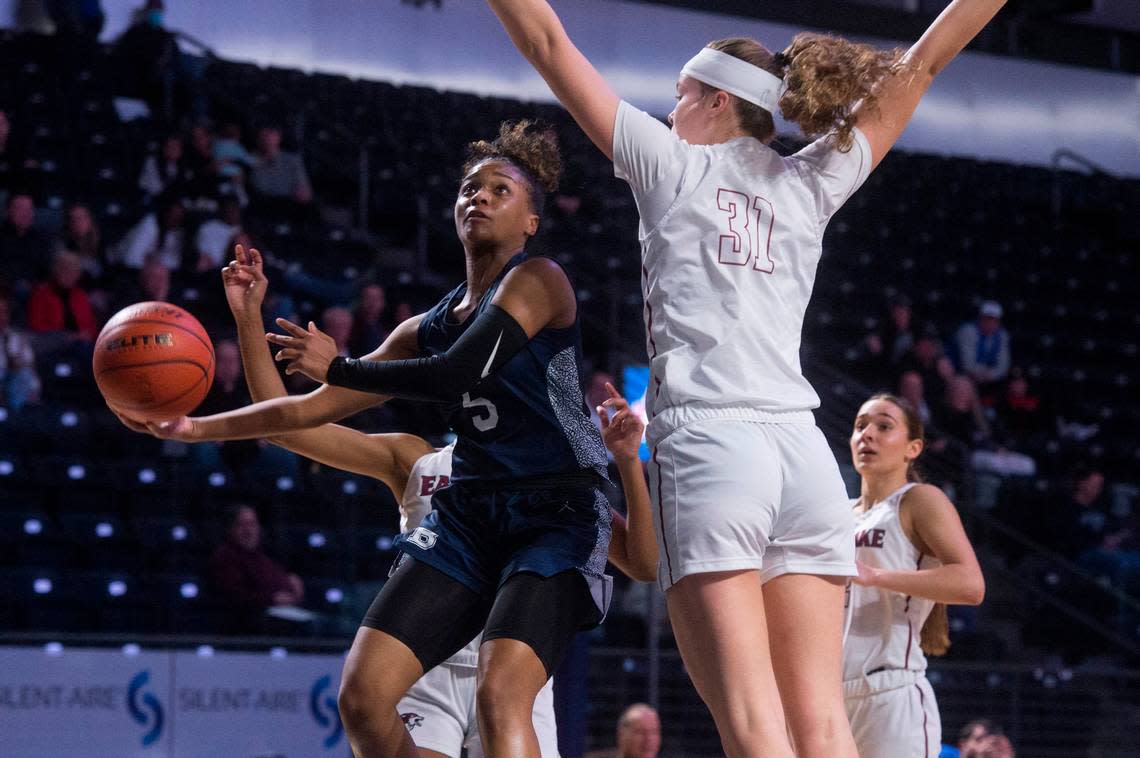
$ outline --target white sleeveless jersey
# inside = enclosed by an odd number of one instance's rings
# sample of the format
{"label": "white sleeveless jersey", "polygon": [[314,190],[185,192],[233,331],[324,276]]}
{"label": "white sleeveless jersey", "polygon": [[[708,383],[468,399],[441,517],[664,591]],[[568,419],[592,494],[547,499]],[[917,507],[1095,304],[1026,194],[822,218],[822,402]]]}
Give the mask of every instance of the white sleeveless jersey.
{"label": "white sleeveless jersey", "polygon": [[647,343],[653,373],[646,404],[651,419],[670,407],[685,405],[746,407],[765,414],[818,408],[819,398],[801,373],[799,354],[802,326],[822,249],[822,235],[829,218],[866,179],[871,169],[871,151],[864,135],[856,129],[853,148],[842,154],[824,137],[787,159],[754,138],[744,137],[712,146],[689,145],[656,119],[622,101],[615,121],[614,154],[615,174],[630,184],[639,210]]}
{"label": "white sleeveless jersey", "polygon": [[[424,518],[432,509],[431,499],[435,492],[449,487],[452,468],[452,455],[454,444],[418,458],[413,464],[399,506],[401,516],[400,523],[400,533],[407,533],[418,527]],[[478,637],[443,663],[450,665],[468,667],[476,667],[481,637]]]}
{"label": "white sleeveless jersey", "polygon": [[[848,588],[847,602],[848,626],[843,653],[844,681],[852,680],[883,669],[925,671],[927,662],[919,644],[920,632],[935,603],[930,600],[902,594],[884,589],[861,586],[852,582]],[[899,507],[903,497],[915,484],[907,484],[862,513],[856,512],[856,560],[872,567],[897,571],[933,568],[942,565],[935,557],[921,554],[904,532],[899,521]]]}

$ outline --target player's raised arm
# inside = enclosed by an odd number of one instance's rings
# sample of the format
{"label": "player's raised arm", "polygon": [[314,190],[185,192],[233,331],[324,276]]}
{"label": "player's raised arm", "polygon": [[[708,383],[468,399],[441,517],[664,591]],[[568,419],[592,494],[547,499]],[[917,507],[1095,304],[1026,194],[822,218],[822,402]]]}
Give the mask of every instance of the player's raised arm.
{"label": "player's raised arm", "polygon": [[861,107],[856,110],[856,122],[871,146],[872,166],[877,166],[895,143],[909,122],[919,102],[934,79],[989,22],[1005,4],[1005,0],[954,0],[943,11],[921,37],[904,55],[898,71],[882,79],[876,89],[874,107]]}
{"label": "player's raised arm", "polygon": [[[368,434],[337,424],[326,424],[319,427],[272,437],[268,441],[298,454],[335,468],[379,479],[398,493],[402,490],[411,462],[435,449],[426,441],[414,435],[400,434]],[[255,249],[245,250],[240,244],[235,251],[235,259],[222,272],[226,298],[235,319],[244,372],[253,402],[289,396],[265,343],[261,313],[261,306],[268,285],[260,253]]]}
{"label": "player's raised arm", "polygon": [[560,20],[546,0],[487,0],[489,5],[499,18],[515,45],[540,74],[558,99],[593,142],[608,158],[612,159],[614,127],[619,98],[600,74],[570,40]]}
{"label": "player's raised arm", "polygon": [[607,383],[606,388],[610,396],[597,410],[602,422],[602,434],[605,445],[613,455],[621,480],[627,508],[626,518],[614,511],[611,538],[608,555],[610,562],[633,579],[647,582],[655,580],[658,560],[657,542],[653,529],[649,492],[638,453],[644,430],[644,423],[630,408],[628,403],[611,384]]}

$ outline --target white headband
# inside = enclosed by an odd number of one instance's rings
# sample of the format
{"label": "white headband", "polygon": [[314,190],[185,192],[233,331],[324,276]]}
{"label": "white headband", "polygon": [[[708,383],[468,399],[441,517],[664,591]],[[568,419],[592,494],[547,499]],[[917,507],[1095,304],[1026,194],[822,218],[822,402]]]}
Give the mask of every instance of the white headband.
{"label": "white headband", "polygon": [[681,73],[755,104],[774,114],[777,109],[784,83],[780,78],[757,66],[715,49],[705,47],[686,63]]}

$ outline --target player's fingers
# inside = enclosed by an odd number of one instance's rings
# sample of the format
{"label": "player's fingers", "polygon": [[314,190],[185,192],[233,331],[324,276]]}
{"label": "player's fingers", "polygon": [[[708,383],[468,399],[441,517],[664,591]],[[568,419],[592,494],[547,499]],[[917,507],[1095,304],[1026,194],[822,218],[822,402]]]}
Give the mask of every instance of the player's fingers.
{"label": "player's fingers", "polygon": [[298,325],[293,323],[287,319],[283,318],[277,318],[275,322],[277,325],[287,331],[294,336],[299,337],[306,336],[308,333],[305,329]]}
{"label": "player's fingers", "polygon": [[605,401],[605,405],[615,411],[623,411],[629,408],[629,404],[624,398],[620,396],[616,398],[611,398]]}
{"label": "player's fingers", "polygon": [[293,349],[286,348],[278,351],[275,356],[275,360],[279,362],[282,361],[293,361],[299,357],[298,351]]}
{"label": "player's fingers", "polygon": [[246,258],[246,264],[260,269],[264,263],[260,251],[255,248],[251,248],[247,251]]}
{"label": "player's fingers", "polygon": [[621,398],[621,394],[617,390],[612,383],[606,381],[605,386],[606,390],[610,397],[616,399]]}
{"label": "player's fingers", "polygon": [[235,257],[239,263],[247,263],[247,253],[243,245],[239,244],[235,244]]}
{"label": "player's fingers", "polygon": [[273,344],[284,346],[295,347],[299,346],[303,341],[295,337],[273,333],[267,333],[266,336],[267,341]]}
{"label": "player's fingers", "polygon": [[596,409],[600,419],[603,431],[604,430],[609,427],[610,421],[608,412],[606,408],[600,405]]}

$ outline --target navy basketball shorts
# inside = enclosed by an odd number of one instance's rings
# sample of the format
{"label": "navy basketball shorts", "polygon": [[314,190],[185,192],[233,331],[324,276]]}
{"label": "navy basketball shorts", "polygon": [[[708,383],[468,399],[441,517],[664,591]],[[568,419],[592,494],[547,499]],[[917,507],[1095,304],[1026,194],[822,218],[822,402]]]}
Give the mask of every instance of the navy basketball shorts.
{"label": "navy basketball shorts", "polygon": [[481,595],[492,596],[512,575],[528,572],[547,578],[571,569],[581,574],[590,590],[598,616],[584,621],[584,629],[600,624],[608,607],[612,581],[604,575],[610,536],[610,507],[605,495],[595,487],[495,489],[483,484],[457,482],[433,496],[433,510],[416,529],[398,538],[396,544],[402,552],[445,573]]}

